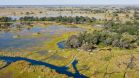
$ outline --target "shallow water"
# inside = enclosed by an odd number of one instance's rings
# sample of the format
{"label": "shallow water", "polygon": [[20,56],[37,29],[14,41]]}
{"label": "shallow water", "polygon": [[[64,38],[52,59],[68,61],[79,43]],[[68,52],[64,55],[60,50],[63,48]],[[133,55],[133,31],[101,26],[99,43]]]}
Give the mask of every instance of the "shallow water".
{"label": "shallow water", "polygon": [[[65,26],[56,26],[52,25],[54,26],[49,26],[45,28],[44,28],[37,26],[32,27],[31,29],[23,28],[19,31],[12,30],[8,32],[0,31],[0,50],[7,50],[12,49],[14,50],[23,48],[25,49],[31,47],[36,47],[36,46],[38,47],[44,44],[42,43],[45,41],[50,41],[52,38],[52,36],[59,36],[66,32],[79,32],[84,30],[80,28],[67,27]],[[35,34],[37,33],[39,32],[41,36],[37,35],[37,36],[32,35],[35,33]],[[19,38],[14,38],[17,36],[19,36]],[[10,28],[13,29],[14,29],[14,27]]]}
{"label": "shallow water", "polygon": [[59,48],[64,49],[65,47],[65,42],[63,41],[59,42],[57,44]]}

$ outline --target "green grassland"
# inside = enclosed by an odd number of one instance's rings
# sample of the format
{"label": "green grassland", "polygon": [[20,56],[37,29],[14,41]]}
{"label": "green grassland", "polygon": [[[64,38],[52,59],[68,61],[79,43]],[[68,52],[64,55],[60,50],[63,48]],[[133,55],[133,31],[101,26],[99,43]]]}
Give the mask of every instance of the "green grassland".
{"label": "green grassland", "polygon": [[[37,47],[36,46],[37,50],[30,52],[0,52],[0,55],[9,56],[17,56],[29,58],[33,59],[38,60],[59,66],[63,66],[68,65],[71,60],[76,56],[76,58],[78,61],[77,68],[81,74],[83,74],[91,78],[127,78],[128,75],[128,78],[139,78],[139,60],[138,62],[139,56],[139,47],[138,47],[135,49],[130,50],[117,48],[116,47],[106,46],[101,46],[102,50],[98,50],[91,52],[92,53],[83,50],[77,49],[62,49],[58,48],[57,43],[59,42],[67,39],[72,35],[79,34],[76,32],[71,32],[69,33],[64,33],[60,36],[54,36],[49,42],[47,41],[41,46],[43,47]],[[56,73],[55,71],[43,66],[34,66],[25,61],[18,61],[1,70],[0,71],[0,78],[68,78],[67,76],[60,74]],[[71,25],[81,27],[85,29],[87,29],[87,31],[99,30],[101,28],[93,27],[91,25],[81,24],[75,25],[77,24],[70,24]],[[49,54],[45,55],[41,55],[40,56],[39,51],[43,51],[42,50],[47,52]],[[55,24],[60,25],[64,25],[61,23],[55,23],[49,22],[48,26],[49,25]],[[73,69],[73,68],[70,64],[69,69],[69,71],[75,72]],[[4,62],[2,61],[0,61],[0,67],[3,66]],[[112,48],[112,50],[110,51],[104,48]],[[53,58],[54,54],[55,55],[59,56],[57,58]],[[63,26],[69,26],[69,24],[66,25]],[[56,59],[59,57],[61,59]]]}

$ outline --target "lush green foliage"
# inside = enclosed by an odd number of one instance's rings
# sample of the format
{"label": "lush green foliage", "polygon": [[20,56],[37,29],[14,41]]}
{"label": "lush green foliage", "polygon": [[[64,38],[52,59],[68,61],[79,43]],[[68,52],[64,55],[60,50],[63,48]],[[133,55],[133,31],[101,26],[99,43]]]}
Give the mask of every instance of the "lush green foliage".
{"label": "lush green foliage", "polygon": [[82,16],[70,17],[65,16],[65,17],[60,16],[56,17],[46,17],[48,18],[44,17],[39,18],[37,17],[30,17],[24,16],[26,17],[21,17],[20,20],[23,21],[54,21],[58,22],[71,23],[77,23],[75,24],[82,23],[89,23],[95,21],[97,20],[94,18],[84,17]]}
{"label": "lush green foliage", "polygon": [[[139,41],[138,35],[139,31],[139,28],[138,23],[133,23],[135,24],[131,23],[121,24],[110,23],[112,24],[105,25],[105,27],[101,30],[96,30],[92,32],[88,32],[80,33],[78,36],[78,44],[81,44],[81,46],[85,44],[96,45],[104,44],[104,45],[117,47],[129,49],[137,47],[137,45]],[[76,42],[77,44],[77,41]]]}
{"label": "lush green foliage", "polygon": [[16,20],[14,19],[13,19],[10,17],[0,17],[0,22],[12,22]]}
{"label": "lush green foliage", "polygon": [[[115,32],[111,32],[107,30],[103,30],[99,31],[95,31],[91,33],[83,33],[79,35],[79,39],[80,43],[86,43],[98,45],[100,44],[111,45],[115,47],[125,48],[130,49],[131,48],[135,48],[136,46],[137,36],[133,35],[131,35],[128,33],[124,33],[120,34]],[[82,37],[82,35],[85,35],[85,37]]]}
{"label": "lush green foliage", "polygon": [[79,24],[86,23],[90,23],[94,21],[96,21],[96,19],[94,18],[85,17],[81,16],[72,17],[68,17],[64,16],[66,17],[58,16],[60,17],[50,17],[46,19],[49,21],[54,21],[59,22],[70,23],[74,23],[78,24],[81,23]]}

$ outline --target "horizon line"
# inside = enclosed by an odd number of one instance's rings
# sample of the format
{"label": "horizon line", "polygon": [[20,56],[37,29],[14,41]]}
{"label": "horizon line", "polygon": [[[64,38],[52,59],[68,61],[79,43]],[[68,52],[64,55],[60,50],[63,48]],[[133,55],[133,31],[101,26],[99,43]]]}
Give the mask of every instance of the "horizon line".
{"label": "horizon line", "polygon": [[20,4],[6,4],[4,5],[0,5],[1,6],[67,6],[65,5],[69,6],[76,5],[78,6],[83,5],[87,6],[86,5],[90,6],[97,5],[112,5],[110,6],[115,5],[129,5],[133,6],[134,5],[134,6],[138,5],[139,7],[139,4],[42,4],[43,5],[39,4],[22,4],[24,5]]}

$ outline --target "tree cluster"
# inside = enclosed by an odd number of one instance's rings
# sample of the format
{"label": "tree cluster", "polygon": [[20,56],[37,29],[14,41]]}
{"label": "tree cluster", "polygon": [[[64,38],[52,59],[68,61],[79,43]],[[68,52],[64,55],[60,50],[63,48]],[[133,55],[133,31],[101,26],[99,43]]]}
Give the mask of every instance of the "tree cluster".
{"label": "tree cluster", "polygon": [[78,43],[80,45],[78,45],[79,47],[77,48],[81,47],[86,44],[89,46],[92,45],[102,45],[102,44],[106,46],[110,46],[122,48],[129,49],[136,48],[139,43],[139,27],[138,23],[133,23],[135,24],[129,23],[123,24],[119,24],[111,23],[113,24],[109,24],[109,26],[105,25],[105,27],[101,30],[97,30],[90,32],[88,32],[80,33],[76,39],[77,39],[76,41],[74,36],[74,38],[69,38],[68,42],[69,40],[68,46],[71,42],[73,47],[74,45],[72,44],[76,44],[76,47]]}

